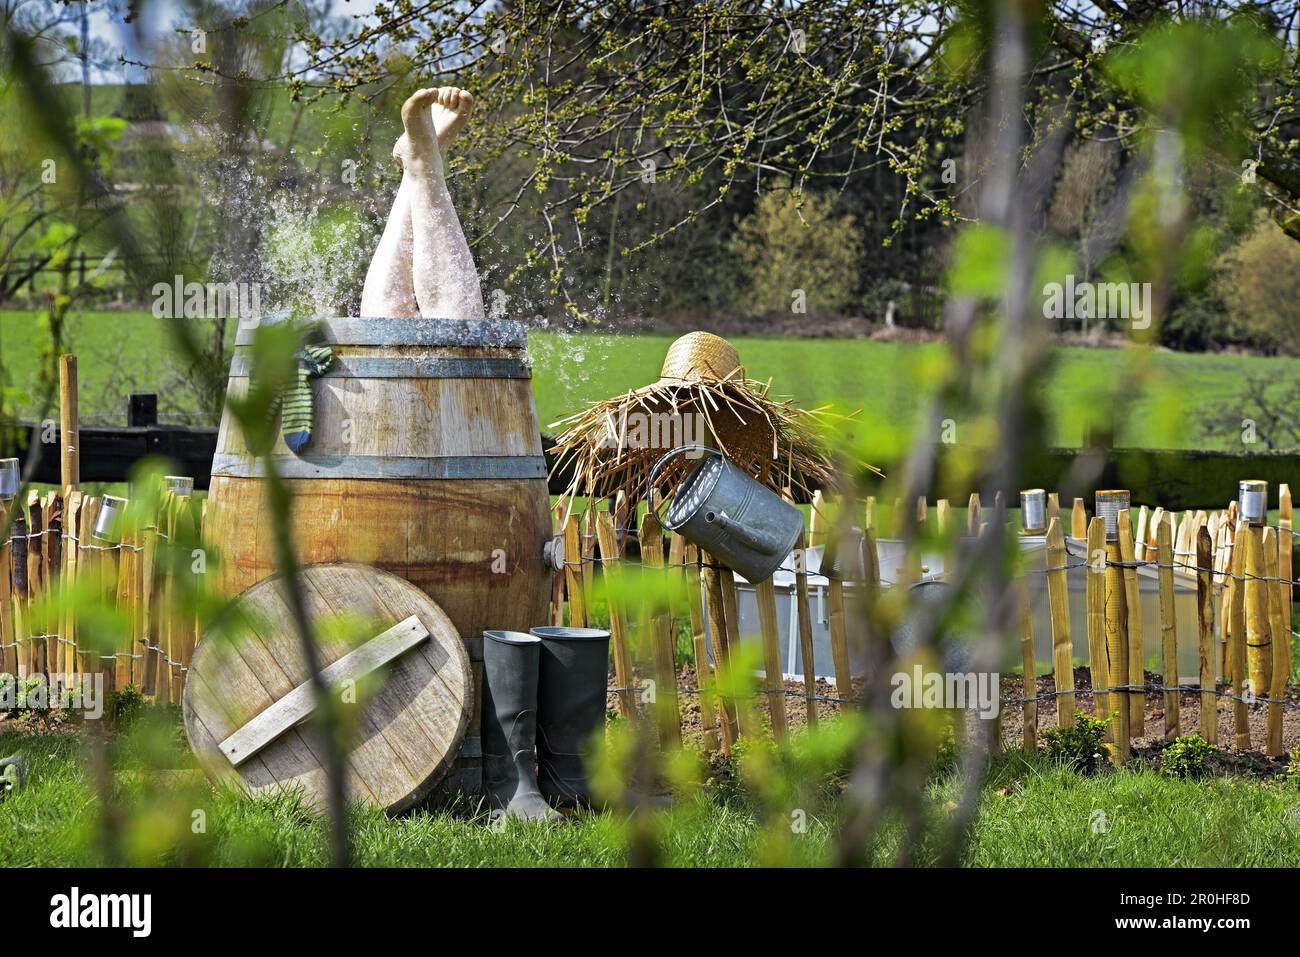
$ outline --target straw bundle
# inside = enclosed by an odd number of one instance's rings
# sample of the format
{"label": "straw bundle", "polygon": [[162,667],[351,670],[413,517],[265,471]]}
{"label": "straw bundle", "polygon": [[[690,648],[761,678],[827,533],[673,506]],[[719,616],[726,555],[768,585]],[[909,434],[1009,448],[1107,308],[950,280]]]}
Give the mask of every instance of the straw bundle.
{"label": "straw bundle", "polygon": [[[833,463],[815,438],[814,420],[827,415],[826,409],[807,411],[794,408],[790,400],[778,401],[769,396],[770,384],[748,379],[735,348],[723,338],[704,332],[693,332],[676,340],[667,352],[658,382],[596,403],[587,409],[551,425],[564,430],[556,439],[554,472],[573,466],[574,478],[566,495],[612,495],[621,491],[634,501],[643,497],[653,464],[673,445],[699,443],[719,449],[736,465],[779,493],[785,486],[805,494],[832,483]],[[657,487],[667,496],[695,463],[680,456],[661,472]],[[656,423],[661,427],[646,434],[646,423]]]}

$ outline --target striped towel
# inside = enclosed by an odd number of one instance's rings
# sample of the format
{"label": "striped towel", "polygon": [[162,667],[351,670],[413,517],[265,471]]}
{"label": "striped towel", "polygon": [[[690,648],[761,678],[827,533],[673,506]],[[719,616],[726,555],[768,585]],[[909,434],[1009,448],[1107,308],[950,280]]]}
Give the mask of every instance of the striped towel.
{"label": "striped towel", "polygon": [[332,350],[327,346],[308,345],[299,351],[297,356],[298,364],[296,383],[285,390],[281,402],[281,429],[285,443],[292,452],[299,453],[310,441],[313,422],[313,402],[309,380],[327,371],[333,359]]}

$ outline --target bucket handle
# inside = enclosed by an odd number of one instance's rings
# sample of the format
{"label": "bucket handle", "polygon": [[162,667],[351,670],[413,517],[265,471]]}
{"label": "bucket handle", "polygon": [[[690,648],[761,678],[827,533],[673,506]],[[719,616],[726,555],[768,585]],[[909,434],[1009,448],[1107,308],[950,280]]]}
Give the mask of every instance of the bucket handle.
{"label": "bucket handle", "polygon": [[655,480],[660,470],[665,463],[679,454],[697,449],[723,457],[721,452],[711,447],[698,444],[688,444],[671,449],[658,459],[651,469],[647,483],[645,498],[651,513],[657,522],[663,527],[674,529],[665,519],[660,517],[659,511],[662,507],[663,502],[655,502],[653,495]]}

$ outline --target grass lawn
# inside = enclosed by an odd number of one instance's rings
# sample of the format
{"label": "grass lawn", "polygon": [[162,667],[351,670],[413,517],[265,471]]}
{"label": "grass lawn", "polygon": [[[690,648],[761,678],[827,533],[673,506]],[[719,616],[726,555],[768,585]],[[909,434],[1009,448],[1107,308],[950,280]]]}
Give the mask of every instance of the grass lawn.
{"label": "grass lawn", "polygon": [[[1238,776],[1182,782],[1139,767],[1087,777],[1014,751],[995,768],[985,788],[964,863],[973,866],[1300,866],[1300,789],[1296,782],[1268,784]],[[118,771],[111,814],[105,816],[91,784],[85,739],[70,733],[36,734],[0,733],[0,755],[21,751],[32,764],[29,787],[0,803],[0,867],[95,865],[109,862],[104,827],[109,827],[122,864],[313,866],[327,863],[323,826],[288,798],[248,800],[187,777],[187,783],[165,785],[138,771]],[[626,817],[615,812],[582,815],[562,827],[512,826],[498,833],[469,809],[421,811],[392,820],[366,810],[353,813],[356,861],[372,866],[620,866],[627,862],[630,831]],[[726,867],[779,863],[816,866],[833,860],[838,799],[825,794],[808,812],[806,833],[789,837],[789,809],[771,808],[765,820],[742,795],[702,791],[654,815],[652,829],[659,862],[669,866]],[[925,792],[925,813],[930,824],[942,824],[959,795],[959,780],[951,774],[933,778]],[[874,850],[876,863],[891,863],[898,848],[899,830],[887,825]],[[935,864],[937,847],[926,842],[918,856],[921,864]]]}
{"label": "grass lawn", "polygon": [[[1237,422],[1248,413],[1239,401],[1245,376],[1262,371],[1281,379],[1300,375],[1300,360],[1077,348],[1056,348],[1043,385],[1043,400],[1049,415],[1047,437],[1050,443],[1076,447],[1082,440],[1084,414],[1110,404],[1126,372],[1142,361],[1147,368],[1146,384],[1119,430],[1118,444],[1151,447],[1242,449],[1239,424],[1229,423],[1202,437],[1201,426],[1217,405],[1239,403]],[[907,422],[914,413],[931,368],[944,355],[943,346],[861,341],[745,338],[735,341],[751,378],[773,379],[773,393],[791,395],[806,408],[830,402],[845,410],[861,410],[867,426]],[[83,414],[123,415],[128,391],[159,391],[162,410],[190,410],[195,406],[184,390],[184,375],[170,356],[164,323],[143,312],[87,312],[71,318],[68,331],[69,347],[79,355]],[[535,331],[530,334],[530,352],[534,360],[534,382],[542,428],[594,400],[655,381],[671,336],[622,336]],[[20,387],[30,385],[42,334],[32,312],[0,312],[0,349],[5,365]],[[950,415],[960,423],[963,410],[954,409]]]}

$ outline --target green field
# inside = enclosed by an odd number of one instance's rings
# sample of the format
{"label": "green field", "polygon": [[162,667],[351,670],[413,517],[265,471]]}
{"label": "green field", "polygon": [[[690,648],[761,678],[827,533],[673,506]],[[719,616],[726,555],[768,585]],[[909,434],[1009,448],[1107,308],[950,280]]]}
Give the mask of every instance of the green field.
{"label": "green field", "polygon": [[[1111,407],[1126,377],[1140,362],[1145,369],[1144,386],[1119,420],[1116,444],[1147,447],[1242,449],[1239,420],[1252,414],[1242,398],[1245,378],[1263,373],[1280,382],[1300,376],[1300,359],[1064,347],[1053,350],[1041,391],[1049,444],[1076,446],[1082,441],[1085,417]],[[773,382],[772,393],[791,396],[805,408],[831,402],[844,411],[860,410],[867,428],[909,424],[946,349],[942,346],[847,340],[805,340],[748,338],[735,340],[750,377]],[[127,391],[158,391],[163,411],[193,411],[196,402],[186,389],[186,375],[171,356],[164,322],[142,312],[87,312],[71,319],[67,333],[69,347],[79,355],[83,415],[123,415]],[[580,334],[532,331],[530,343],[540,420],[544,430],[559,418],[591,402],[654,381],[671,336]],[[43,334],[33,312],[0,312],[0,353],[17,386],[31,386]],[[964,409],[953,409],[947,413],[961,424]],[[1215,411],[1226,407],[1226,418]]]}

